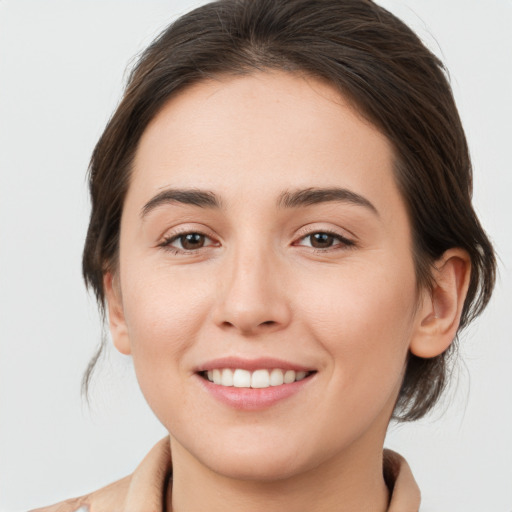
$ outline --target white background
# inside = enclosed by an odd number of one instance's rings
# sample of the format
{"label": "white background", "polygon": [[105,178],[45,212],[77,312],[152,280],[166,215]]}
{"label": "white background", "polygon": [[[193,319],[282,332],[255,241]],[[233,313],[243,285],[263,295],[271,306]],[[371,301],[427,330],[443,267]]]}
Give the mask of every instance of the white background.
{"label": "white background", "polygon": [[[26,510],[94,490],[131,472],[164,431],[141,398],[129,359],[111,350],[94,380],[90,409],[80,397],[80,378],[100,338],[101,331],[93,299],[87,296],[81,280],[81,251],[87,225],[88,207],[85,173],[90,153],[121,93],[127,63],[171,20],[202,2],[187,0],[161,1],[65,0],[0,0],[0,511]],[[475,205],[501,257],[500,278],[491,306],[461,340],[461,359],[450,395],[434,416],[416,424],[390,428],[387,444],[407,457],[423,492],[424,512],[512,512],[512,336],[510,327],[512,296],[512,175],[510,168],[512,141],[512,4],[511,0],[391,0],[380,2],[409,23],[447,64],[475,163]]]}

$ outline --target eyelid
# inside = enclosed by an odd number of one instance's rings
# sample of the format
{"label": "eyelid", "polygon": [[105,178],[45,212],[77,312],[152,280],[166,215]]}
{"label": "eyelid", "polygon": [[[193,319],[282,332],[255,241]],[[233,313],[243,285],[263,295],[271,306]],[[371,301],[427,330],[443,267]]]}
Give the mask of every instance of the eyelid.
{"label": "eyelid", "polygon": [[204,235],[214,239],[219,237],[208,227],[200,223],[191,222],[189,223],[185,222],[174,226],[170,226],[166,228],[158,238],[161,242],[164,238],[168,239],[174,237],[191,233],[196,233]]}
{"label": "eyelid", "polygon": [[314,221],[312,222],[308,222],[304,224],[296,229],[296,237],[303,236],[313,233],[320,232],[326,232],[338,235],[338,236],[356,241],[358,237],[351,230],[344,226],[336,224],[336,221]]}
{"label": "eyelid", "polygon": [[[156,244],[157,247],[177,253],[182,254],[198,253],[202,249],[206,249],[215,246],[219,246],[220,244],[217,239],[218,239],[209,228],[201,225],[186,225],[173,228],[167,229]],[[196,249],[190,250],[174,247],[171,243],[188,234],[198,234],[203,236],[213,242],[205,246]]]}
{"label": "eyelid", "polygon": [[297,234],[292,245],[306,247],[308,247],[298,243],[303,239],[318,233],[322,233],[331,235],[338,239],[341,243],[324,249],[314,248],[317,251],[322,252],[326,252],[330,250],[337,250],[337,245],[341,245],[346,248],[355,246],[356,242],[355,237],[351,234],[347,236],[338,230],[331,228],[326,228],[320,225],[308,225],[308,226],[301,228]]}

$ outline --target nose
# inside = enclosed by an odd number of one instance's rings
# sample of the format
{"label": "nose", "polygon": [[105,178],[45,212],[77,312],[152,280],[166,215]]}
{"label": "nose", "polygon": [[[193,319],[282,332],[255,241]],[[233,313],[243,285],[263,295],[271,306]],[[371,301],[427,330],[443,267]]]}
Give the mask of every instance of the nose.
{"label": "nose", "polygon": [[277,331],[286,327],[291,319],[291,310],[279,263],[267,254],[256,254],[252,251],[240,251],[227,261],[224,262],[226,271],[219,276],[222,283],[219,287],[219,292],[213,314],[215,323],[224,330],[236,331],[246,336],[250,336]]}

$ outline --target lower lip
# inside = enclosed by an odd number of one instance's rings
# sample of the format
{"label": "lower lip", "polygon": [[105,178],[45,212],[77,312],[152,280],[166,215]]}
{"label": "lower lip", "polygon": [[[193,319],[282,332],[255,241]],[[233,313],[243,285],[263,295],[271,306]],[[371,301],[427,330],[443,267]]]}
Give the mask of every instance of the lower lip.
{"label": "lower lip", "polygon": [[278,386],[271,386],[267,388],[242,388],[217,385],[198,375],[197,376],[204,388],[215,398],[221,402],[235,409],[252,411],[266,409],[298,393],[311,381],[315,374],[311,374],[303,379],[289,384],[285,384]]}

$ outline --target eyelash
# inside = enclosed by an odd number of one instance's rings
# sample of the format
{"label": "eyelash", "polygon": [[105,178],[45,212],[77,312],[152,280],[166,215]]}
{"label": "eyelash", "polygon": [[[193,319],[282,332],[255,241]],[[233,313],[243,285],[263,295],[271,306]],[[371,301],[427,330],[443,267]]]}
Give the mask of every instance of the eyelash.
{"label": "eyelash", "polygon": [[[319,235],[319,234],[331,236],[339,243],[326,248],[316,248],[309,246],[313,249],[315,253],[324,253],[332,251],[347,249],[356,245],[354,241],[347,238],[333,231],[325,230],[315,230],[304,235],[299,238],[298,241],[301,241],[305,239],[313,237],[315,235]],[[295,246],[299,244],[294,243]]]}
{"label": "eyelash", "polygon": [[216,245],[215,242],[199,248],[195,249],[181,249],[170,245],[177,240],[182,239],[188,235],[198,235],[203,237],[208,240],[212,241],[212,237],[200,231],[187,231],[180,233],[169,236],[164,237],[163,241],[157,245],[167,251],[171,252],[174,255],[182,255],[197,254],[200,249],[204,249]]}
{"label": "eyelash", "polygon": [[[185,255],[196,254],[202,249],[218,245],[214,242],[196,249],[182,249],[174,247],[171,244],[180,239],[189,235],[198,235],[212,241],[212,237],[201,231],[186,231],[186,232],[175,234],[165,237],[158,247],[170,252],[174,255]],[[333,251],[346,249],[355,246],[355,242],[333,231],[325,230],[316,230],[303,235],[296,240],[301,241],[318,234],[332,236],[339,243],[325,248],[315,248],[310,245],[309,247],[314,250],[315,253],[324,253]],[[291,245],[298,246],[304,246],[295,242]]]}

